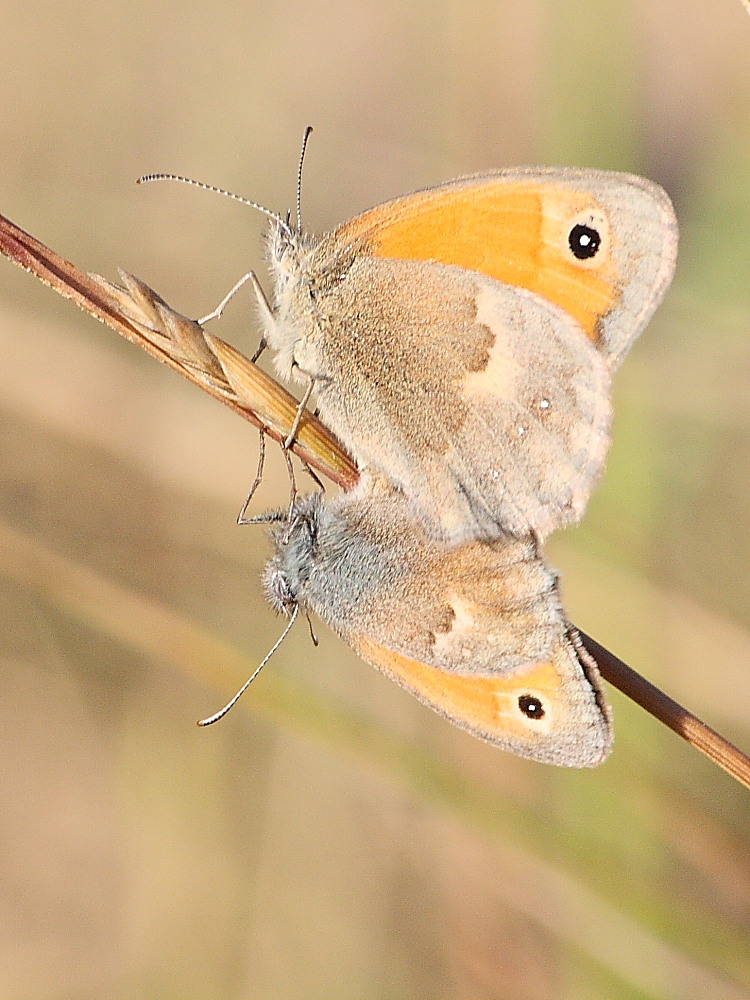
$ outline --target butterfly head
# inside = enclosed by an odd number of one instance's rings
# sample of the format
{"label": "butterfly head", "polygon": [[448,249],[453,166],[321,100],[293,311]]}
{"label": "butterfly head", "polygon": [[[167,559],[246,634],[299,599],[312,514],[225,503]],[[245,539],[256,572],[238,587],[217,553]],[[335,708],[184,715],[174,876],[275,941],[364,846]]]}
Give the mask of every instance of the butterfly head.
{"label": "butterfly head", "polygon": [[305,233],[299,228],[291,224],[289,219],[280,216],[272,220],[267,237],[267,252],[275,293],[275,304],[278,309],[306,276],[309,269],[307,265],[311,250],[315,242],[315,238]]}
{"label": "butterfly head", "polygon": [[314,565],[317,544],[318,522],[321,501],[318,494],[314,494],[298,502],[293,510],[291,523],[285,518],[272,528],[271,537],[275,550],[273,557],[268,561],[263,576],[263,585],[269,601],[276,610],[290,616],[298,605],[305,603],[305,589]]}
{"label": "butterfly head", "polygon": [[301,204],[302,174],[307,145],[312,129],[309,125],[304,134],[297,175],[296,218],[293,222],[289,211],[285,218],[277,214],[271,214],[272,223],[267,239],[267,250],[275,292],[275,310],[277,314],[287,311],[296,291],[301,284],[309,285],[309,269],[308,264],[310,251],[317,241],[303,232]]}

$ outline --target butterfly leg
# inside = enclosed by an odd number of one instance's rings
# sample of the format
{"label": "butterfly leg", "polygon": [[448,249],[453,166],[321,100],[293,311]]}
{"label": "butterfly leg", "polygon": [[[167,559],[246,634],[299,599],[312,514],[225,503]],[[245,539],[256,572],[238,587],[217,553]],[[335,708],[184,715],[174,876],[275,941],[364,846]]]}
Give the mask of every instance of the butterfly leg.
{"label": "butterfly leg", "polygon": [[317,647],[319,644],[319,640],[312,623],[309,612],[305,611],[306,616],[311,640],[314,647]]}
{"label": "butterfly leg", "polygon": [[[249,280],[252,284],[255,295],[260,307],[265,328],[273,324],[273,313],[255,272],[251,271],[241,277],[213,311],[197,320],[198,324],[202,326],[211,320],[220,318],[225,308],[230,301]],[[266,339],[265,334],[261,340],[257,350],[251,359],[254,364],[266,347]]]}
{"label": "butterfly leg", "polygon": [[253,364],[256,363],[259,358],[267,346],[267,341],[265,336],[263,336],[260,341],[258,347],[250,359]]}
{"label": "butterfly leg", "polygon": [[245,501],[237,518],[237,524],[242,525],[256,523],[256,519],[252,518],[246,518],[247,509],[252,499],[262,480],[263,476],[265,457],[265,433],[262,427],[259,431],[259,458],[256,476]]}
{"label": "butterfly leg", "polygon": [[289,434],[284,442],[284,450],[290,449],[293,444],[308,402],[314,388],[315,382],[314,378],[310,376],[309,381],[298,407],[294,422]]}
{"label": "butterfly leg", "polygon": [[214,319],[218,319],[222,314],[226,306],[229,302],[248,281],[252,281],[257,285],[257,278],[254,272],[248,272],[240,278],[221,301],[217,307],[208,314],[196,320],[201,326]]}
{"label": "butterfly leg", "polygon": [[325,493],[325,485],[315,472],[313,468],[305,461],[301,459],[304,470],[313,481],[321,493]]}
{"label": "butterfly leg", "polygon": [[285,446],[283,453],[286,461],[290,484],[290,496],[287,517],[289,527],[283,544],[287,543],[296,522],[295,513],[295,506],[298,493],[295,474],[291,454]]}

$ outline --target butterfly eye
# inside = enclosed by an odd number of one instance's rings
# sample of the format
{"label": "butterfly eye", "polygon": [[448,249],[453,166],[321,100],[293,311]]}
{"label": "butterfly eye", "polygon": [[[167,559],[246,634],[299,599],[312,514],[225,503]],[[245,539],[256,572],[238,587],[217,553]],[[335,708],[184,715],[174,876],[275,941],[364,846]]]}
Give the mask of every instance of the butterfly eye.
{"label": "butterfly eye", "polygon": [[542,701],[536,696],[529,694],[523,694],[518,699],[518,705],[521,712],[530,720],[541,720],[545,715],[545,709]]}
{"label": "butterfly eye", "polygon": [[597,254],[601,245],[602,237],[599,231],[591,226],[581,223],[577,223],[571,229],[568,236],[568,243],[573,256],[579,260],[589,260]]}

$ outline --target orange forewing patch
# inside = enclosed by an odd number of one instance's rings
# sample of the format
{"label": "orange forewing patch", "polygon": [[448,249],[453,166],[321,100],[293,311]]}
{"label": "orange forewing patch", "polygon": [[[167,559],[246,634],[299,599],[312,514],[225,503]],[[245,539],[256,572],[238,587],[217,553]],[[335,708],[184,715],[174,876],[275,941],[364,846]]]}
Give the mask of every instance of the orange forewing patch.
{"label": "orange forewing patch", "polygon": [[593,341],[597,339],[600,320],[609,313],[619,297],[617,272],[611,246],[597,261],[597,267],[584,267],[570,261],[566,246],[567,236],[563,222],[588,209],[602,210],[586,192],[538,184],[497,180],[460,187],[439,188],[421,192],[367,211],[342,227],[335,235],[346,243],[365,240],[368,252],[381,257],[438,262],[476,271],[509,284],[530,290],[560,307],[573,317]]}
{"label": "orange forewing patch", "polygon": [[[397,653],[364,637],[349,640],[359,656],[441,713],[480,732],[487,738],[506,739],[511,736],[525,740],[533,739],[534,733],[519,720],[511,704],[525,690],[544,696],[545,702],[551,705],[560,699],[561,681],[558,671],[551,662],[532,664],[528,671],[507,676],[492,677],[459,675],[443,671]],[[538,730],[540,735],[547,729],[547,725],[541,725]]]}

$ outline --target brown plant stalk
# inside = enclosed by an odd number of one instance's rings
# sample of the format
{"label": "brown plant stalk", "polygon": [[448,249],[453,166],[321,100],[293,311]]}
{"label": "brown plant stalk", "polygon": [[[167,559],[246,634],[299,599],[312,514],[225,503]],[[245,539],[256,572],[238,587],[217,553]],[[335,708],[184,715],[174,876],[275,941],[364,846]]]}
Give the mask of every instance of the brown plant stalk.
{"label": "brown plant stalk", "polygon": [[[4,217],[0,215],[0,252],[110,327],[196,384],[282,444],[287,437],[297,415],[298,401],[256,365],[224,341],[207,333],[198,323],[179,314],[140,280],[121,271],[122,287],[95,274],[83,272]],[[583,641],[605,679],[744,785],[750,789],[750,758],[589,636],[581,633]],[[291,449],[314,469],[348,490],[359,478],[354,463],[329,430],[306,410]]]}

